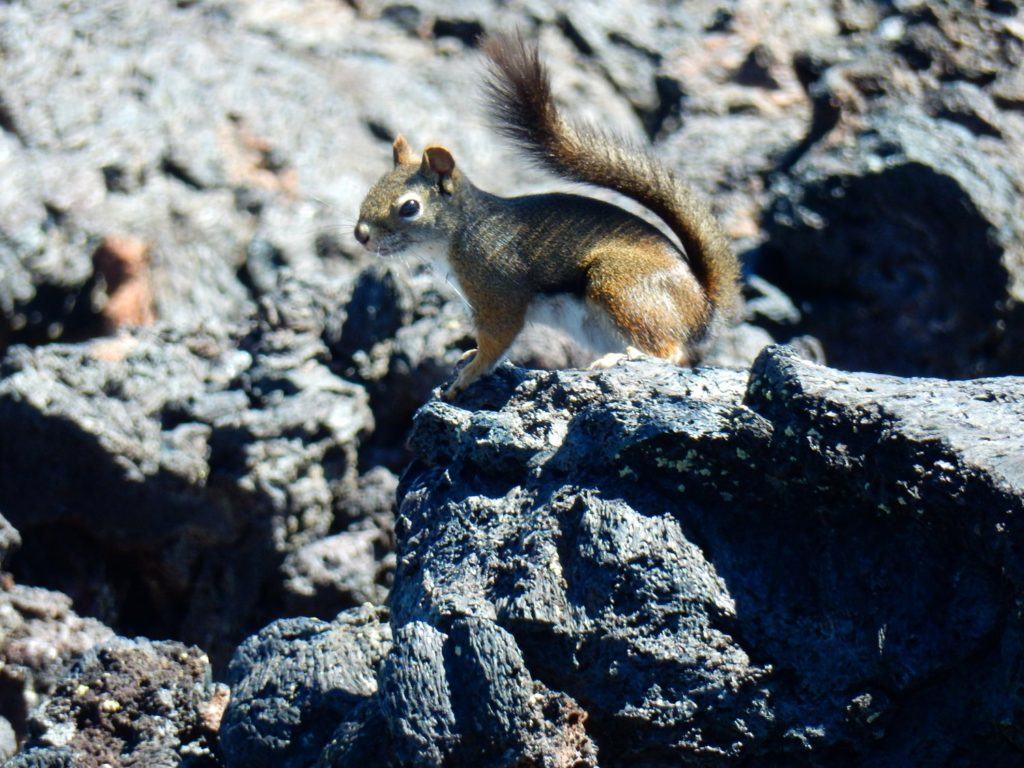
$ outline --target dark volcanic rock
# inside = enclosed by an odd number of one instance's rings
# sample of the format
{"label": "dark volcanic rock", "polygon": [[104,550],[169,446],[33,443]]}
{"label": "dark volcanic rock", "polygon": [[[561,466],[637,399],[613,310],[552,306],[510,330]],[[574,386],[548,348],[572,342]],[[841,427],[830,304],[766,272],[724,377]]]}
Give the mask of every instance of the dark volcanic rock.
{"label": "dark volcanic rock", "polygon": [[258,627],[282,590],[278,567],[287,553],[328,533],[345,496],[356,491],[356,448],[360,434],[373,429],[363,390],[336,377],[304,351],[299,334],[290,334],[291,346],[267,330],[263,347],[246,352],[230,334],[212,332],[185,336],[166,330],[72,346],[13,350],[3,364],[0,386],[0,466],[0,492],[7,514],[27,541],[11,567],[20,580],[57,587],[122,631],[181,637],[200,644],[221,659],[243,633]]}
{"label": "dark volcanic rock", "polygon": [[21,546],[21,537],[17,530],[11,525],[7,519],[0,515],[0,569],[5,567],[9,556]]}
{"label": "dark volcanic rock", "polygon": [[976,148],[977,140],[960,127],[936,122],[915,111],[899,110],[875,116],[849,143],[822,146],[802,158],[787,179],[778,181],[776,202],[769,211],[761,267],[769,278],[784,287],[805,312],[805,329],[822,339],[831,361],[839,366],[910,375],[943,375],[957,377],[1024,370],[1024,354],[1013,340],[1021,321],[1024,273],[1024,228],[1020,220],[1020,188],[1008,170]]}
{"label": "dark volcanic rock", "polygon": [[848,35],[819,39],[801,50],[794,63],[814,107],[807,133],[770,174],[769,206],[762,222],[765,243],[755,268],[786,291],[805,313],[802,329],[822,339],[830,361],[842,367],[908,375],[972,376],[1024,372],[1024,359],[1018,339],[1024,326],[1024,227],[1020,204],[1024,189],[1024,121],[1007,100],[1015,73],[1024,65],[1024,39],[1013,4],[957,2],[900,3],[880,16],[863,12],[873,4],[838,5]]}
{"label": "dark volcanic rock", "polygon": [[394,564],[390,531],[371,527],[351,530],[329,536],[306,545],[288,556],[283,565],[283,573],[287,580],[284,587],[287,592],[286,601],[289,614],[331,617],[343,609],[364,603],[381,604],[385,602]]}
{"label": "dark volcanic rock", "polygon": [[460,618],[444,634],[423,623],[407,624],[393,640],[385,611],[365,608],[348,611],[329,624],[308,619],[279,621],[242,645],[231,665],[232,699],[220,737],[228,768],[367,765],[439,765],[444,764],[488,765],[527,764],[582,767],[596,765],[594,749],[583,728],[585,714],[566,696],[550,692],[529,678],[512,636],[492,623]]}
{"label": "dark volcanic rock", "polygon": [[[1024,379],[1012,378],[951,382],[844,373],[805,361],[786,348],[772,347],[747,372],[710,368],[686,371],[654,360],[627,361],[607,371],[539,373],[504,366],[453,405],[434,400],[419,411],[410,443],[418,458],[404,476],[397,524],[398,564],[390,600],[391,650],[376,667],[376,683],[352,700],[345,683],[316,683],[298,698],[300,711],[275,701],[293,674],[315,680],[324,658],[322,623],[283,646],[273,630],[237,658],[236,689],[246,696],[232,727],[259,734],[228,751],[240,766],[251,744],[328,768],[363,765],[603,765],[941,765],[967,754],[974,764],[1013,766],[1024,756],[1021,662],[1024,633],[1014,599],[1024,583],[1019,519],[1024,510]],[[328,709],[332,684],[343,699],[333,737],[300,741],[292,735],[301,712]],[[353,612],[338,621],[365,621]]]}
{"label": "dark volcanic rock", "polygon": [[[196,641],[220,669],[241,638],[272,619],[299,612],[323,618],[278,621],[241,646],[229,671],[236,695],[220,738],[230,766],[410,766],[953,765],[1018,766],[1024,752],[1021,595],[1022,380],[952,382],[840,373],[774,348],[749,363],[774,338],[841,367],[959,377],[1024,371],[1024,232],[1019,204],[1024,194],[1024,34],[1014,2],[824,0],[538,3],[528,0],[293,2],[0,1],[0,490],[0,510],[22,534],[0,524],[0,558],[18,580],[0,583],[0,714],[22,735],[32,705],[33,742],[13,766],[217,765],[216,732],[224,701],[198,652],[144,642],[94,649],[113,630]],[[474,339],[455,287],[416,264],[369,262],[348,233],[365,189],[390,163],[390,138],[402,130],[417,147],[441,140],[482,188],[505,194],[562,188],[511,157],[474,104],[482,70],[477,35],[516,26],[539,39],[557,99],[574,113],[643,143],[710,198],[732,241],[759,276],[748,280],[744,321],[720,339],[697,372],[639,359],[605,372],[534,373],[505,366],[454,405],[429,399]],[[541,331],[515,345],[512,361],[561,368],[583,362],[572,342]],[[65,343],[155,320],[155,327],[76,347]],[[396,517],[394,475],[410,460]],[[360,603],[382,601],[391,587],[390,613]]]}
{"label": "dark volcanic rock", "polygon": [[0,759],[5,761],[14,756],[18,750],[18,743],[17,736],[11,723],[5,718],[0,717]]}
{"label": "dark volcanic rock", "polygon": [[[95,316],[108,288],[92,256],[99,243],[110,236],[130,235],[148,248],[153,306],[158,316],[175,324],[193,326],[199,320],[239,320],[255,309],[243,267],[250,242],[260,237],[271,242],[282,262],[317,269],[314,242],[337,226],[336,204],[348,215],[357,202],[359,184],[344,181],[358,155],[356,178],[371,176],[377,142],[361,124],[359,107],[351,101],[352,70],[327,71],[298,57],[229,12],[218,12],[211,4],[159,3],[142,8],[119,0],[104,0],[78,8],[43,0],[0,8],[0,44],[5,52],[5,79],[0,91],[0,170],[6,182],[0,192],[0,350],[10,342],[36,343],[103,332]],[[334,150],[340,120],[348,124],[345,153]],[[354,11],[338,7],[334,21],[351,22]],[[321,268],[351,269],[335,259]]]}
{"label": "dark volcanic rock", "polygon": [[340,532],[304,545],[287,556],[282,567],[285,594],[284,603],[289,615],[313,616],[329,620],[344,609],[368,603],[384,604],[392,581],[395,563],[394,554],[394,519],[395,491],[398,481],[394,474],[382,467],[376,467],[359,477],[355,490],[346,495],[335,519],[334,529],[344,529]]}
{"label": "dark volcanic rock", "polygon": [[333,317],[325,320],[322,335],[334,368],[340,375],[365,387],[376,419],[375,435],[368,449],[368,462],[387,465],[398,471],[409,458],[402,447],[414,411],[431,396],[431,391],[449,378],[462,352],[474,346],[468,312],[458,303],[456,291],[427,268],[400,269],[393,265],[382,264],[366,268],[357,279],[350,298]]}
{"label": "dark volcanic rock", "polygon": [[[525,674],[576,700],[603,765],[731,764],[744,760],[785,765],[940,764],[960,753],[1000,766],[1022,757],[1018,661],[1024,652],[1012,595],[1021,588],[1019,524],[1024,504],[1024,380],[1011,379],[948,383],[838,373],[774,348],[761,356],[745,388],[742,374],[710,369],[687,372],[653,362],[628,363],[605,373],[523,374],[508,368],[470,394],[463,407],[433,401],[418,415],[412,442],[421,460],[406,473],[399,523],[399,565],[391,601],[396,650],[380,672],[383,692],[399,668],[409,690],[433,690],[437,704],[383,698],[382,710],[408,764],[435,764],[473,738],[473,719],[457,702],[462,688],[436,689],[432,660],[442,652],[449,681],[456,672],[455,629],[471,622],[512,640],[526,670],[505,673],[510,688]],[[485,696],[493,707],[517,711],[505,693]],[[406,733],[406,722],[434,722],[434,731]]]}
{"label": "dark volcanic rock", "polygon": [[215,768],[221,764],[216,736],[228,697],[227,687],[211,683],[209,660],[198,649],[171,642],[118,639],[93,649],[72,666],[48,702],[32,714],[30,738],[23,753],[11,764],[20,768],[69,765],[78,768],[100,768],[105,765],[144,768]]}
{"label": "dark volcanic rock", "polygon": [[[531,677],[513,637],[490,618],[463,616],[444,623],[443,630],[423,620],[404,623],[394,631],[395,647],[380,669],[380,709],[386,723],[393,757],[390,764],[438,766],[452,764],[505,765],[597,766],[595,748],[582,726],[587,715],[570,697],[553,692]],[[363,749],[340,749],[333,743],[321,762],[332,767],[355,765]]]}
{"label": "dark volcanic rock", "polygon": [[377,691],[376,670],[392,646],[386,610],[368,607],[349,611],[330,623],[311,619],[287,619],[272,624],[240,646],[228,670],[233,694],[221,729],[221,741],[229,768],[304,768],[314,763],[335,730]]}
{"label": "dark volcanic rock", "polygon": [[[526,377],[507,368],[473,395],[474,412],[436,402],[419,414],[411,442],[422,461],[409,470],[399,521],[399,565],[391,601],[396,628],[410,622],[444,629],[466,615],[513,636],[530,676],[572,697],[586,714],[585,731],[597,744],[602,765],[626,764],[631,756],[677,764],[688,753],[693,760],[740,754],[743,742],[763,738],[771,717],[763,681],[767,674],[728,633],[735,610],[727,588],[672,514],[683,514],[681,477],[665,490],[659,458],[651,455],[642,464],[626,454],[634,434],[639,445],[650,439],[684,451],[689,435],[692,451],[702,439],[734,437],[733,448],[753,452],[770,437],[770,425],[740,406],[745,374],[710,370],[686,375],[668,364],[629,363],[604,375],[566,372]],[[631,498],[628,489],[647,489],[649,499]]]}

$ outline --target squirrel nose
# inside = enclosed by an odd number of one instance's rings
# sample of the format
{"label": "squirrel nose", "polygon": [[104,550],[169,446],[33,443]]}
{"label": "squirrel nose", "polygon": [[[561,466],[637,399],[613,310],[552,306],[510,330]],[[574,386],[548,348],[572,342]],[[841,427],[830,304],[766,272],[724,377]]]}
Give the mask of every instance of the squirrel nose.
{"label": "squirrel nose", "polygon": [[370,240],[370,230],[368,225],[365,222],[361,221],[357,223],[353,234],[359,243],[364,245]]}

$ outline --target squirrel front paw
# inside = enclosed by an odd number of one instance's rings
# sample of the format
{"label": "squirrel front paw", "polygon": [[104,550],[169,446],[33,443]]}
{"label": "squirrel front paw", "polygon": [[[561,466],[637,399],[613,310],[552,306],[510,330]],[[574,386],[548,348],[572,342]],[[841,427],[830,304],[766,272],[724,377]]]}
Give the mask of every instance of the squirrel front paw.
{"label": "squirrel front paw", "polygon": [[457,365],[460,365],[470,359],[470,364],[462,369],[454,382],[450,385],[442,392],[441,398],[449,403],[453,400],[480,376],[473,373],[472,361],[477,355],[478,349],[471,349],[464,352],[460,357]]}
{"label": "squirrel front paw", "polygon": [[443,390],[440,396],[443,401],[452,402],[465,388],[461,387],[458,380],[457,380]]}
{"label": "squirrel front paw", "polygon": [[478,350],[474,349],[463,353],[460,359],[460,364],[471,357],[473,359],[460,370],[454,382],[445,389],[441,396],[443,400],[450,402],[477,380],[483,375],[484,370],[478,361]]}

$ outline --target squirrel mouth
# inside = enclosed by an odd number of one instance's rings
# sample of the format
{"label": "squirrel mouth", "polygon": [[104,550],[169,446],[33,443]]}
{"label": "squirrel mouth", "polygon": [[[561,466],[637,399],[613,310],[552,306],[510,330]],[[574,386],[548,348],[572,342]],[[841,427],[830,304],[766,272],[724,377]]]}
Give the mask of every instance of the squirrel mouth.
{"label": "squirrel mouth", "polygon": [[385,257],[391,256],[406,249],[409,244],[407,238],[402,238],[395,241],[389,241],[383,240],[376,243],[369,243],[368,245],[378,256]]}

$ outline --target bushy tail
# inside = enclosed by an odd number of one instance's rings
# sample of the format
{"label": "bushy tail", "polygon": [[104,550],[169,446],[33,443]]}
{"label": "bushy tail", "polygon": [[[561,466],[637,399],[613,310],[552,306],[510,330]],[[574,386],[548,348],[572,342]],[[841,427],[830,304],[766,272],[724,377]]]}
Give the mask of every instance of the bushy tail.
{"label": "bushy tail", "polygon": [[739,266],[723,232],[703,199],[645,151],[623,140],[588,126],[572,124],[561,116],[553,101],[548,74],[540,59],[536,45],[528,45],[520,35],[489,37],[483,45],[492,65],[487,90],[489,112],[497,130],[511,139],[541,166],[565,178],[611,189],[635,200],[661,218],[679,238],[686,252],[692,270],[716,311],[728,313],[736,307],[739,294]]}

